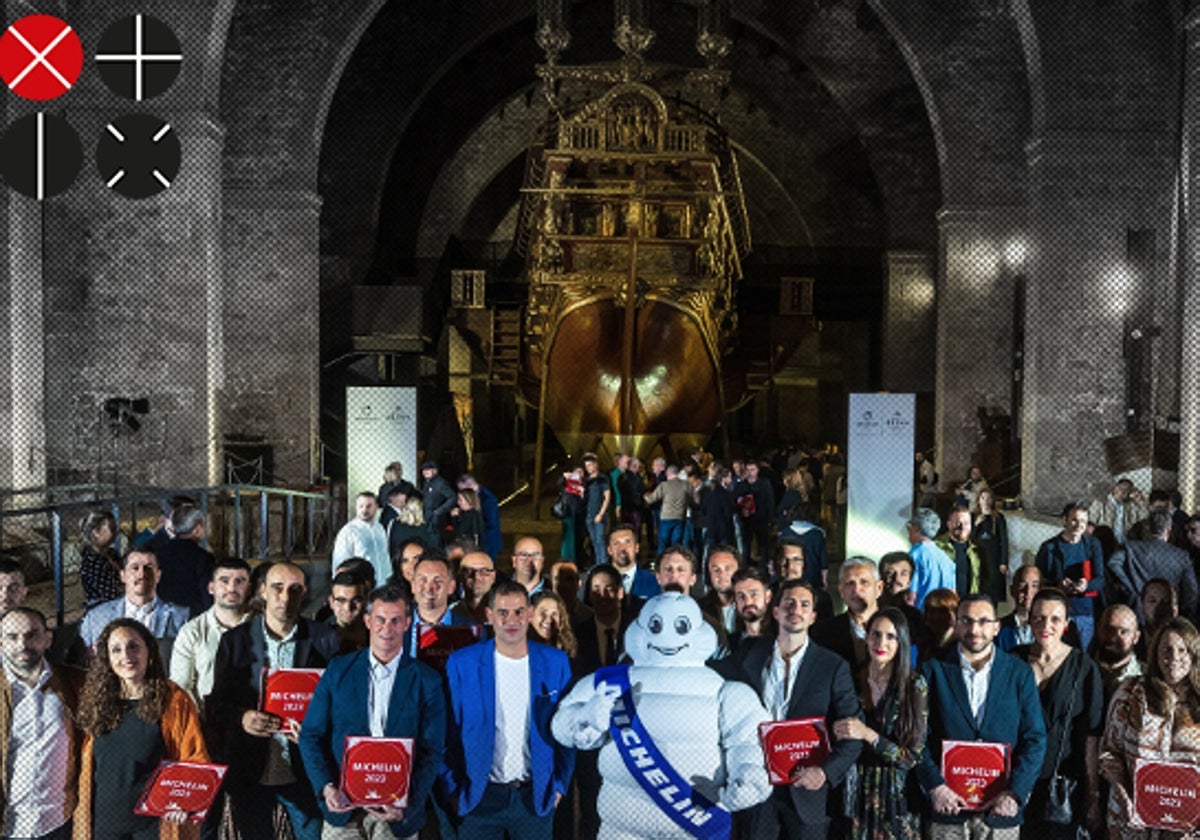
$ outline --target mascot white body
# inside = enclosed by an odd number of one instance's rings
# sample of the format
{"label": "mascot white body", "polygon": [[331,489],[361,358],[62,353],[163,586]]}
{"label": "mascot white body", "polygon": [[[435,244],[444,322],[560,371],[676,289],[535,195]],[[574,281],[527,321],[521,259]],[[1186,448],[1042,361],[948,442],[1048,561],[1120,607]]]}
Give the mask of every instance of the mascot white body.
{"label": "mascot white body", "polygon": [[[680,593],[667,593],[646,601],[637,619],[625,633],[625,650],[634,663],[627,670],[635,714],[668,765],[700,794],[729,811],[743,810],[765,800],[771,791],[757,732],[759,722],[770,720],[755,692],[746,685],[727,681],[703,664],[717,648],[717,635],[703,619],[696,601]],[[628,713],[619,700],[619,689],[590,676],[580,681],[562,702],[552,722],[552,734],[562,744],[583,750],[601,748],[598,764],[603,781],[597,805],[601,821],[600,840],[690,838],[698,835],[677,823],[665,810],[704,820],[657,768],[636,751],[635,768],[651,788],[654,796],[634,777],[610,734],[610,720],[620,724]],[[621,738],[635,751],[639,747],[634,734],[620,726]]]}

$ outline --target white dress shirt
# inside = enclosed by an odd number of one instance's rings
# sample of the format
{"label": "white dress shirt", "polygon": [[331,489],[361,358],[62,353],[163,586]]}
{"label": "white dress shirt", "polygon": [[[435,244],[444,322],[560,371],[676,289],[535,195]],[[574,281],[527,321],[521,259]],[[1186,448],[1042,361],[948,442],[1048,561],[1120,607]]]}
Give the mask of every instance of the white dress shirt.
{"label": "white dress shirt", "polygon": [[370,659],[370,672],[371,686],[368,695],[368,712],[372,737],[383,737],[386,730],[388,708],[396,674],[401,659],[400,655],[395,656],[387,663],[380,662],[371,654]]}
{"label": "white dress shirt", "polygon": [[796,676],[810,643],[806,636],[804,644],[785,659],[781,654],[777,640],[772,649],[772,655],[764,669],[763,679],[762,702],[775,721],[787,719],[787,710],[791,694],[794,688]]}
{"label": "white dress shirt", "polygon": [[9,778],[5,780],[8,794],[4,818],[4,837],[37,837],[47,834],[63,825],[70,816],[66,799],[69,773],[72,769],[67,712],[57,694],[45,688],[52,672],[45,663],[35,686],[30,687],[16,676],[5,661],[3,668],[12,690],[12,715],[7,760]]}
{"label": "white dress shirt", "polygon": [[995,659],[995,649],[993,648],[985,663],[978,670],[959,653],[960,667],[970,706],[976,725],[981,725],[986,708],[986,699],[990,681],[990,675]]}

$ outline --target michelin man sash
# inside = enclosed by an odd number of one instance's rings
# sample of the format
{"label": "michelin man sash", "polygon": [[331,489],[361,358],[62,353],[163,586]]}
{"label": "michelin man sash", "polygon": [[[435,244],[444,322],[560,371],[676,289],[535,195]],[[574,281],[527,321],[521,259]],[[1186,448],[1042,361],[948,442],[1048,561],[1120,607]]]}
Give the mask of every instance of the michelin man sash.
{"label": "michelin man sash", "polygon": [[713,840],[730,837],[732,825],[730,813],[693,790],[691,785],[677,773],[654,743],[636,713],[629,681],[627,664],[600,668],[594,675],[594,685],[599,686],[602,682],[621,690],[611,712],[610,734],[627,768],[653,802],[678,826],[700,840]]}

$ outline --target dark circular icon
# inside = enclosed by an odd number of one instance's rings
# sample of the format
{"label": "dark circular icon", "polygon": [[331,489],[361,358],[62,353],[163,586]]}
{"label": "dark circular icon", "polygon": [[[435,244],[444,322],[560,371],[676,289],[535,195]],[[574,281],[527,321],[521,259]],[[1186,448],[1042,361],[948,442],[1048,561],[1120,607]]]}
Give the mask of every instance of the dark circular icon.
{"label": "dark circular icon", "polygon": [[64,119],[39,112],[19,119],[11,124],[0,140],[0,173],[11,188],[25,195],[39,200],[61,193],[71,186],[82,165],[83,155],[82,145],[75,130]]}
{"label": "dark circular icon", "polygon": [[169,123],[148,114],[127,114],[116,119],[103,128],[96,150],[96,161],[99,172],[108,187],[130,198],[140,199],[150,197],[168,188],[179,171],[181,160],[181,144]]}
{"label": "dark circular icon", "polygon": [[159,95],[169,88],[179,74],[182,58],[180,42],[171,29],[162,21],[148,15],[136,14],[119,20],[107,27],[98,45],[96,59],[102,79],[113,92],[123,97],[139,101]]}
{"label": "dark circular icon", "polygon": [[71,89],[81,72],[84,58],[80,39],[70,25],[55,16],[37,14],[24,17],[11,24],[0,37],[0,76],[13,92],[26,99],[41,101],[57,98]]}

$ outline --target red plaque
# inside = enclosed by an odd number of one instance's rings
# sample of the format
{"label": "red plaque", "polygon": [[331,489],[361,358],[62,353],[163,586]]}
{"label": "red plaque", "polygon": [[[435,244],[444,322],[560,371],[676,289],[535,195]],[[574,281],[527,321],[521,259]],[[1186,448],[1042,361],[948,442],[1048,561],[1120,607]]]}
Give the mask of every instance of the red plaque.
{"label": "red plaque", "polygon": [[408,738],[377,738],[362,736],[347,736],[342,761],[341,789],[354,805],[376,805],[407,806],[412,759],[413,740]]}
{"label": "red plaque", "polygon": [[760,723],[759,734],[771,784],[776,785],[791,784],[791,775],[796,767],[820,766],[829,755],[829,744],[825,720],[822,716]]}
{"label": "red plaque", "polygon": [[946,784],[966,801],[968,809],[977,810],[996,795],[1008,788],[1009,778],[1009,748],[1007,744],[977,741],[969,742],[948,740],[943,742],[941,768]]}
{"label": "red plaque", "polygon": [[160,817],[169,811],[180,810],[188,812],[190,820],[196,821],[203,820],[212,804],[227,769],[226,765],[163,761],[155,770],[135,807],[135,813]]}
{"label": "red plaque", "polygon": [[417,659],[441,672],[445,670],[446,661],[454,651],[479,641],[482,628],[477,625],[420,625],[419,630],[419,638]]}
{"label": "red plaque", "polygon": [[263,685],[261,696],[261,711],[276,715],[285,720],[295,720],[298,724],[302,722],[323,671],[322,669],[293,668],[264,669]]}
{"label": "red plaque", "polygon": [[1134,806],[1137,816],[1148,828],[1165,829],[1177,832],[1186,832],[1200,825],[1200,767],[1190,764],[1149,761],[1138,759],[1135,765],[1134,788]]}

